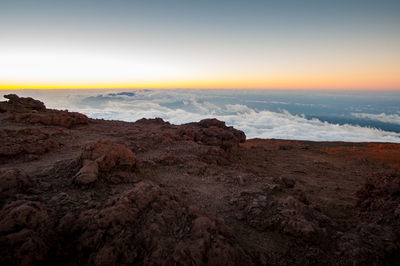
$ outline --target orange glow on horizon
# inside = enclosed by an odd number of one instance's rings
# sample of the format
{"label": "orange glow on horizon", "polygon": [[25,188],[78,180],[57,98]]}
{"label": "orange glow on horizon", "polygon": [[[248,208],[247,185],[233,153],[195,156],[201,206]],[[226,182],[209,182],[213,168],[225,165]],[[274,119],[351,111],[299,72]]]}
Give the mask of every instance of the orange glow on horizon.
{"label": "orange glow on horizon", "polygon": [[178,82],[124,82],[75,82],[56,83],[18,82],[0,82],[0,90],[25,89],[265,89],[304,90],[400,90],[400,82],[396,81],[388,82],[381,78],[366,78],[364,82],[360,82],[358,79],[349,77],[340,80],[330,77],[323,77],[308,79],[305,77],[284,78],[267,81],[256,79],[242,80],[238,79],[202,80],[198,81],[192,80],[185,80]]}

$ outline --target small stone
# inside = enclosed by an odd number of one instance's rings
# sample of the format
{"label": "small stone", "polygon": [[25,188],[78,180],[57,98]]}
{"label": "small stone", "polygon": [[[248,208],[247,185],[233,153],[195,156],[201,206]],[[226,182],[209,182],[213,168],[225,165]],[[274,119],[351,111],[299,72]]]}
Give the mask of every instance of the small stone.
{"label": "small stone", "polygon": [[83,166],[79,171],[74,178],[74,182],[80,185],[87,185],[93,183],[98,180],[99,168],[97,162],[88,160],[85,160]]}

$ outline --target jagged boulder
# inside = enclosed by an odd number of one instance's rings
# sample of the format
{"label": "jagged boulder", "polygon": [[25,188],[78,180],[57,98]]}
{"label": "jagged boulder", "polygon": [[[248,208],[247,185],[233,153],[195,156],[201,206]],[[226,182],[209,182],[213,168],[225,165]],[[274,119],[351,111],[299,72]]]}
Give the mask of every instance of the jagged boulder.
{"label": "jagged boulder", "polygon": [[14,94],[8,94],[3,97],[9,100],[5,102],[0,102],[0,112],[15,112],[20,113],[36,111],[42,111],[46,110],[44,103],[38,100],[33,99],[29,97],[20,97]]}
{"label": "jagged boulder", "polygon": [[220,147],[225,150],[228,150],[237,145],[244,142],[246,139],[244,132],[233,128],[234,127],[227,127],[225,122],[214,119],[204,119],[197,123],[190,123],[183,126],[180,130],[178,134],[184,139],[191,139],[206,145],[212,146],[216,146]]}
{"label": "jagged boulder", "polygon": [[66,128],[71,128],[78,125],[87,125],[89,120],[88,117],[82,114],[76,112],[60,111],[48,111],[50,112],[28,114],[30,116],[20,116],[16,115],[15,118],[17,121],[21,119],[33,124],[41,124],[51,126],[58,126]]}
{"label": "jagged boulder", "polygon": [[39,124],[51,126],[58,126],[66,128],[71,128],[77,125],[83,125],[88,124],[89,120],[88,117],[82,114],[75,112],[62,111],[46,109],[44,103],[38,100],[35,100],[29,97],[20,97],[14,94],[11,94],[3,96],[9,100],[5,102],[0,102],[0,113],[8,112],[11,114],[9,118],[17,122],[27,122],[33,124]]}
{"label": "jagged boulder", "polygon": [[115,183],[127,182],[131,181],[134,176],[134,169],[136,162],[135,154],[128,148],[120,144],[114,143],[108,140],[98,140],[98,141],[88,144],[84,149],[81,156],[83,162],[83,166],[75,176],[74,178],[74,182],[81,185],[85,185],[96,182],[99,177],[103,177],[108,181]]}
{"label": "jagged boulder", "polygon": [[109,172],[117,168],[130,170],[134,167],[136,160],[134,153],[126,147],[120,144],[114,143],[108,140],[99,140],[86,146],[82,154],[82,159],[92,160],[97,162],[99,166],[100,171],[105,172]]}
{"label": "jagged boulder", "polygon": [[73,180],[76,184],[83,185],[87,185],[96,182],[98,178],[99,172],[99,170],[98,163],[94,161],[88,160],[84,160],[82,168],[78,172],[73,179]]}

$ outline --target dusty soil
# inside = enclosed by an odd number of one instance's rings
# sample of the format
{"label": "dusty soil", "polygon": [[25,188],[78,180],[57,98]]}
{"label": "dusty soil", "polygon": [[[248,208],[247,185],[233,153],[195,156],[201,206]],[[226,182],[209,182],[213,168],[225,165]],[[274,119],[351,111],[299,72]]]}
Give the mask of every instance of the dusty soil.
{"label": "dusty soil", "polygon": [[224,122],[213,119],[177,126],[158,119],[143,119],[133,123],[89,119],[82,114],[46,109],[41,102],[11,95],[8,102],[0,102],[0,265],[247,265],[395,265],[400,259],[400,145],[389,143],[350,143],[246,139],[243,132],[226,126]]}

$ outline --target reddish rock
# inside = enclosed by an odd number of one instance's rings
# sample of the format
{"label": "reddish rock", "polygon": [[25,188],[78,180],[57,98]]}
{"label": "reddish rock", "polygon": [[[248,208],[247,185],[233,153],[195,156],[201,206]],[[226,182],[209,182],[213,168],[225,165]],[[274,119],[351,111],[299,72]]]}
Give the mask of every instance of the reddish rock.
{"label": "reddish rock", "polygon": [[35,113],[24,113],[20,114],[15,112],[10,118],[18,122],[22,122],[24,121],[33,124],[40,124],[50,126],[58,126],[66,128],[72,128],[78,125],[88,125],[89,119],[85,115],[78,113],[65,111],[47,110],[45,112]]}
{"label": "reddish rock", "polygon": [[66,128],[71,128],[77,125],[83,125],[88,124],[89,119],[85,115],[78,113],[65,111],[51,110],[46,109],[45,105],[41,102],[37,100],[30,98],[19,97],[13,94],[3,96],[10,100],[7,102],[0,102],[0,113],[4,112],[8,112],[11,114],[10,118],[18,122],[22,122],[25,121],[29,123],[46,125],[59,126]]}
{"label": "reddish rock", "polygon": [[0,120],[0,190],[0,265],[359,265],[363,264],[384,265],[396,265],[400,259],[399,222],[400,213],[399,172],[397,166],[400,144],[384,144],[291,141],[285,140],[246,140],[242,132],[226,126],[224,122],[213,119],[182,125],[172,125],[160,119],[143,119],[133,123],[92,119],[86,126],[75,127],[86,120],[73,119],[74,115],[66,111],[42,110],[14,97],[14,104],[1,103]]}
{"label": "reddish rock", "polygon": [[0,233],[8,232],[12,232],[21,228],[24,227],[31,229],[35,229],[39,228],[40,230],[44,229],[45,223],[48,218],[48,213],[46,208],[41,202],[26,201],[21,200],[12,202],[4,207],[1,211],[0,216]]}
{"label": "reddish rock", "polygon": [[59,146],[57,142],[50,138],[48,134],[38,129],[32,128],[25,128],[18,130],[6,130],[0,131],[2,136],[0,139],[0,159],[2,156],[4,160],[10,159],[13,157],[22,156],[28,154],[42,155],[43,154],[58,147]]}
{"label": "reddish rock", "polygon": [[274,178],[273,181],[280,185],[281,185],[287,188],[293,188],[295,185],[295,180],[289,177],[283,176],[278,177],[280,178]]}
{"label": "reddish rock", "polygon": [[196,136],[195,130],[191,127],[187,126],[183,126],[185,127],[180,128],[178,132],[178,135],[184,140],[195,140],[195,134]]}
{"label": "reddish rock", "polygon": [[326,241],[329,232],[333,229],[334,223],[331,219],[318,211],[308,206],[302,202],[291,196],[279,201],[273,199],[258,193],[242,193],[241,197],[230,200],[244,211],[240,218],[245,220],[248,224],[261,231],[268,230],[276,230],[281,233],[318,243]]}
{"label": "reddish rock", "polygon": [[100,140],[86,146],[82,154],[82,159],[86,159],[96,161],[98,164],[100,171],[105,172],[109,172],[116,168],[119,168],[129,170],[133,169],[136,161],[135,155],[131,150],[120,144],[113,143],[108,140]]}
{"label": "reddish rock", "polygon": [[94,161],[86,160],[84,160],[82,168],[78,172],[73,179],[74,182],[80,185],[87,185],[95,182],[98,178],[99,170],[98,163]]}
{"label": "reddish rock", "polygon": [[369,176],[366,181],[364,185],[357,193],[359,200],[360,205],[367,203],[369,199],[385,198],[387,199],[395,197],[400,197],[400,174],[394,170],[389,172],[374,173]]}
{"label": "reddish rock", "polygon": [[183,160],[172,153],[165,153],[167,154],[163,154],[157,158],[156,162],[162,165],[175,165],[183,162]]}
{"label": "reddish rock", "polygon": [[25,112],[40,111],[44,111],[46,108],[43,102],[30,98],[20,97],[14,94],[8,94],[3,97],[9,100],[6,102],[0,102],[0,113],[3,112],[20,112],[18,113]]}
{"label": "reddish rock", "polygon": [[349,232],[347,232],[339,239],[338,248],[340,250],[342,258],[347,264],[358,265],[379,265],[381,261],[391,257],[395,258],[398,254],[398,238],[397,233],[391,227],[387,226],[372,223],[368,224],[363,224],[354,229]]}
{"label": "reddish rock", "polygon": [[234,129],[233,127],[227,127],[224,122],[220,121],[216,119],[204,119],[197,123],[192,123],[184,125],[184,129],[178,133],[183,137],[187,139],[194,135],[194,140],[202,143],[206,145],[215,146],[219,146],[225,150],[229,150],[240,143],[244,142],[246,138],[244,133],[242,131]]}
{"label": "reddish rock", "polygon": [[310,240],[316,241],[324,241],[328,235],[328,231],[333,227],[333,222],[326,216],[316,210],[313,209],[293,197],[289,197],[280,204],[279,211],[274,219],[275,226],[276,226],[284,233]]}
{"label": "reddish rock", "polygon": [[28,178],[26,174],[22,171],[18,169],[14,168],[15,169],[3,170],[5,171],[0,170],[0,191],[3,195],[1,196],[6,195],[10,196],[18,192],[22,192],[31,187],[31,183]]}
{"label": "reddish rock", "polygon": [[[241,248],[229,241],[230,235],[221,223],[184,207],[177,199],[166,194],[164,190],[151,182],[139,182],[132,189],[124,192],[108,201],[103,209],[92,209],[81,213],[75,222],[72,232],[79,238],[75,240],[77,250],[72,253],[77,254],[83,249],[88,254],[81,254],[83,262],[88,260],[88,264],[104,265],[123,264],[131,264],[138,260],[147,265],[161,264],[165,265],[186,264],[195,264],[202,265],[213,259],[217,264],[229,261],[233,265],[242,265],[250,261]],[[182,230],[183,224],[186,229]]]}
{"label": "reddish rock", "polygon": [[49,248],[46,244],[45,240],[36,232],[32,230],[26,229],[22,229],[21,231],[7,235],[5,238],[0,240],[0,244],[8,247],[0,252],[1,257],[0,262],[4,265],[34,265],[39,264],[44,261],[48,252]]}
{"label": "reddish rock", "polygon": [[134,123],[142,124],[146,124],[151,125],[151,124],[162,125],[169,124],[169,122],[165,122],[162,118],[155,118],[153,119],[143,118],[138,120]]}
{"label": "reddish rock", "polygon": [[106,246],[105,246],[98,252],[94,260],[94,265],[100,266],[104,265],[105,266],[112,265],[116,265],[118,260],[119,251],[117,251],[114,247]]}
{"label": "reddish rock", "polygon": [[48,234],[48,230],[51,229],[51,223],[49,219],[49,214],[47,209],[41,202],[25,201],[20,200],[12,202],[3,207],[0,213],[0,245],[2,248],[0,252],[2,265],[14,264],[17,265],[30,265],[38,263],[44,260],[49,249],[46,243],[46,239]]}

